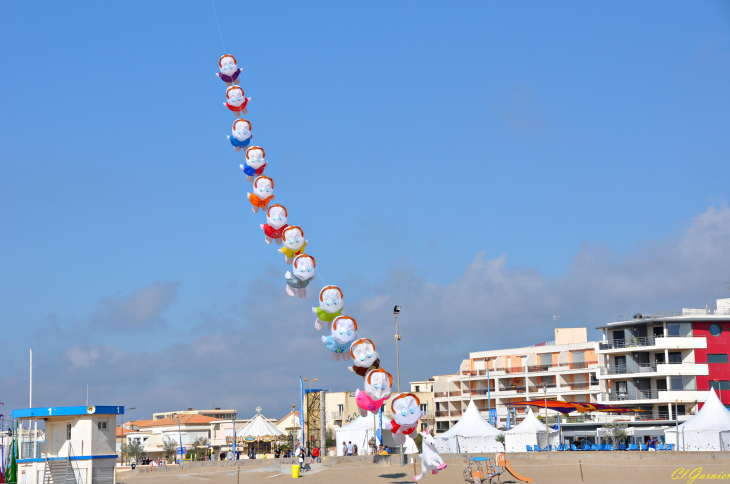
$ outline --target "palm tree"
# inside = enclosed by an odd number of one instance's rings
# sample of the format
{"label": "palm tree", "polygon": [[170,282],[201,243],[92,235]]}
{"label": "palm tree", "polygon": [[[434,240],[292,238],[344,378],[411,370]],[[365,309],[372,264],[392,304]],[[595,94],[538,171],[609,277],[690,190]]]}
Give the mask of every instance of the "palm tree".
{"label": "palm tree", "polygon": [[197,460],[198,460],[199,454],[199,448],[205,448],[209,442],[207,438],[203,437],[199,437],[191,443],[192,448],[193,447],[196,459]]}

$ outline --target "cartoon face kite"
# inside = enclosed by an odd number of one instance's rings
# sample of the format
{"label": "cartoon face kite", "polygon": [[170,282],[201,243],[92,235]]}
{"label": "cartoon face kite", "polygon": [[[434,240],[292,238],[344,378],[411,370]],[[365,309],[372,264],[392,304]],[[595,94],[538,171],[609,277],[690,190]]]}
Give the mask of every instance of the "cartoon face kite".
{"label": "cartoon face kite", "polygon": [[236,151],[238,151],[249,146],[251,141],[254,136],[251,132],[251,126],[250,122],[242,118],[235,120],[232,126],[232,135],[227,135],[227,137]]}
{"label": "cartoon face kite", "polygon": [[320,292],[318,308],[312,308],[312,311],[317,314],[317,318],[315,322],[315,328],[320,331],[324,321],[328,322],[328,328],[331,328],[331,323],[335,318],[341,314],[344,304],[342,292],[338,286],[325,286]]}
{"label": "cartoon face kite", "polygon": [[227,89],[226,94],[227,101],[223,104],[230,110],[231,110],[236,117],[241,117],[242,114],[247,114],[247,104],[251,98],[245,98],[243,89],[238,86],[232,86]]}
{"label": "cartoon face kite", "polygon": [[289,296],[294,297],[296,291],[300,298],[306,297],[306,288],[315,276],[315,259],[308,255],[304,254],[296,257],[293,262],[292,269],[293,273],[288,271],[286,272],[285,277],[287,285],[286,290]]}
{"label": "cartoon face kite", "polygon": [[420,408],[420,402],[417,396],[411,393],[403,393],[395,397],[391,402],[391,408],[394,418],[389,426],[395,440],[402,446],[405,442],[405,436],[411,434],[416,431],[417,424],[423,413]]}
{"label": "cartoon face kite", "polygon": [[340,360],[340,354],[345,361],[350,359],[349,351],[351,342],[357,338],[357,324],[355,320],[348,316],[339,316],[332,322],[331,335],[326,337],[322,335],[322,341],[327,349],[331,352],[333,360]]}
{"label": "cartoon face kite", "polygon": [[303,254],[307,243],[303,235],[303,231],[300,227],[290,225],[283,229],[282,235],[283,243],[283,247],[277,250],[284,255],[287,264],[291,264],[295,256]]}
{"label": "cartoon face kite", "polygon": [[390,398],[393,379],[391,374],[381,368],[369,371],[364,380],[365,388],[364,392],[356,390],[356,401],[359,413],[363,416],[367,416],[368,411],[375,413],[379,410],[388,398]]}
{"label": "cartoon face kite", "polygon": [[255,176],[259,176],[262,175],[267,164],[264,149],[258,146],[251,146],[246,149],[246,163],[240,165],[241,170],[247,175],[247,181],[252,182]]}
{"label": "cartoon face kite", "polygon": [[274,183],[272,179],[266,176],[260,176],[254,181],[253,188],[254,193],[246,193],[252,206],[253,212],[256,213],[260,210],[258,209],[267,207],[269,203],[275,196],[273,191]]}
{"label": "cartoon face kite", "polygon": [[282,234],[287,225],[287,212],[286,208],[278,204],[276,204],[269,207],[267,211],[267,223],[260,226],[265,233],[265,240],[267,244],[271,244],[272,240],[275,240],[277,245],[282,245]]}
{"label": "cartoon face kite", "polygon": [[380,362],[378,353],[375,349],[374,343],[368,339],[358,339],[351,344],[350,354],[353,360],[353,366],[349,368],[352,371],[364,378],[367,372],[372,369],[380,368]]}
{"label": "cartoon face kite", "polygon": [[240,85],[238,78],[241,71],[237,66],[236,58],[231,55],[223,55],[219,60],[219,72],[215,75],[225,82],[227,86],[231,86],[233,84]]}

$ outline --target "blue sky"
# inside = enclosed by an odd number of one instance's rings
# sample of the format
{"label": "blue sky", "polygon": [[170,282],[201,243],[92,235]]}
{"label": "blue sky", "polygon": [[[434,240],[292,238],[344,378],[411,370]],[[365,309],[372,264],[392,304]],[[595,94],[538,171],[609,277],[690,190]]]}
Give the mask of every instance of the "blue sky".
{"label": "blue sky", "polygon": [[[712,304],[730,277],[725,233],[730,230],[727,200],[730,148],[730,7],[723,2],[490,3],[486,2],[256,3],[217,0],[216,7],[226,49],[238,58],[256,143],[264,147],[281,205],[287,206],[291,222],[303,226],[322,279],[341,286],[364,335],[380,334],[385,355],[392,353],[391,301],[403,305],[404,380],[454,371],[466,352],[551,339],[550,314],[564,314],[561,324],[593,327],[618,314],[638,309]],[[249,185],[237,167],[242,158],[225,140],[234,117],[222,105],[225,88],[214,75],[223,48],[209,2],[47,3],[27,2],[0,5],[0,227],[0,327],[5,339],[0,401],[25,406],[27,348],[35,346],[41,404],[77,404],[89,381],[104,405],[119,402],[149,411],[172,407],[235,405],[250,411],[263,401],[272,414],[286,413],[298,365],[334,390],[353,389],[359,383],[328,359],[310,322],[313,299],[292,302],[284,295],[284,259],[267,245],[245,198]],[[420,306],[432,291],[465,294],[470,310],[436,298],[442,306],[418,315],[401,301]],[[507,291],[526,312],[500,311],[469,277],[488,282],[492,292]],[[456,321],[473,320],[474,338],[465,338],[431,315],[441,311]],[[193,390],[200,375],[217,375],[201,398]],[[228,388],[240,374],[256,374],[257,395],[247,383]],[[242,362],[247,372],[228,370],[227,358]],[[503,322],[523,321],[523,329],[504,332]],[[621,291],[606,292],[618,278],[628,283]],[[425,364],[423,351],[442,355]]]}

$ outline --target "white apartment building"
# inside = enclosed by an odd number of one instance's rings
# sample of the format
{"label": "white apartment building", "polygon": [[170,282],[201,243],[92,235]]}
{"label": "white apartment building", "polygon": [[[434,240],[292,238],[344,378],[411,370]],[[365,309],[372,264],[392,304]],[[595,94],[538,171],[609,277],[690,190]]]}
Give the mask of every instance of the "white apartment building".
{"label": "white apartment building", "polygon": [[[412,388],[416,385],[431,385],[434,396],[436,433],[443,433],[460,419],[471,399],[487,420],[489,409],[497,409],[497,426],[505,426],[509,403],[519,400],[552,398],[568,401],[596,403],[600,401],[598,342],[588,342],[586,328],[555,328],[555,341],[519,348],[473,352],[461,363],[458,374],[437,376],[427,382],[412,382]],[[518,408],[518,415],[524,415],[525,408]]]}

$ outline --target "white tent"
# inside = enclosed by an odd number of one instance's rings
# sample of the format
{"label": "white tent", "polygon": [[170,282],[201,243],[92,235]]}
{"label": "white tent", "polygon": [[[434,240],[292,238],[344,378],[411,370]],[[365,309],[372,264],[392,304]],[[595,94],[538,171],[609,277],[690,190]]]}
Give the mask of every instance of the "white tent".
{"label": "white tent", "polygon": [[548,439],[551,446],[557,446],[559,442],[559,430],[549,429],[549,438],[546,439],[546,423],[539,421],[530,408],[524,420],[518,425],[512,429],[505,432],[505,444],[507,452],[525,452],[527,445],[533,446],[537,445],[541,448],[545,448]]}
{"label": "white tent", "polygon": [[[359,416],[353,421],[347,425],[335,430],[337,456],[343,455],[342,442],[346,443],[351,442],[358,447],[358,455],[365,455],[370,453],[369,440],[374,436],[373,431],[373,414],[369,412],[366,417]],[[382,422],[383,428],[382,432],[383,444],[392,449],[399,445],[394,440],[390,431],[385,429],[386,423],[391,421],[387,417],[383,416]],[[375,421],[379,427],[379,420],[376,414]]]}
{"label": "white tent", "polygon": [[[251,443],[256,442],[272,442],[277,440],[282,441],[286,441],[286,434],[278,429],[275,425],[268,421],[261,413],[261,408],[257,407],[257,414],[252,418],[250,422],[236,430],[236,440],[240,443],[247,442]],[[233,437],[233,429],[226,429],[225,433],[226,437]],[[238,450],[244,450],[239,445]]]}
{"label": "white tent", "polygon": [[406,441],[403,448],[403,452],[410,455],[413,454],[420,454],[420,453],[416,444],[414,440],[414,439],[409,436],[406,436]]}
{"label": "white tent", "polygon": [[496,437],[503,433],[495,428],[486,421],[477,408],[473,401],[471,401],[460,420],[450,429],[436,438],[437,448],[440,452],[457,453],[481,453],[494,452],[503,450],[501,445],[496,441]]}
{"label": "white tent", "polygon": [[730,413],[720,401],[715,392],[711,390],[706,401],[697,414],[683,424],[679,425],[678,428],[672,427],[665,430],[665,442],[675,444],[678,450],[695,451],[717,451],[727,449],[730,444],[730,422]]}

